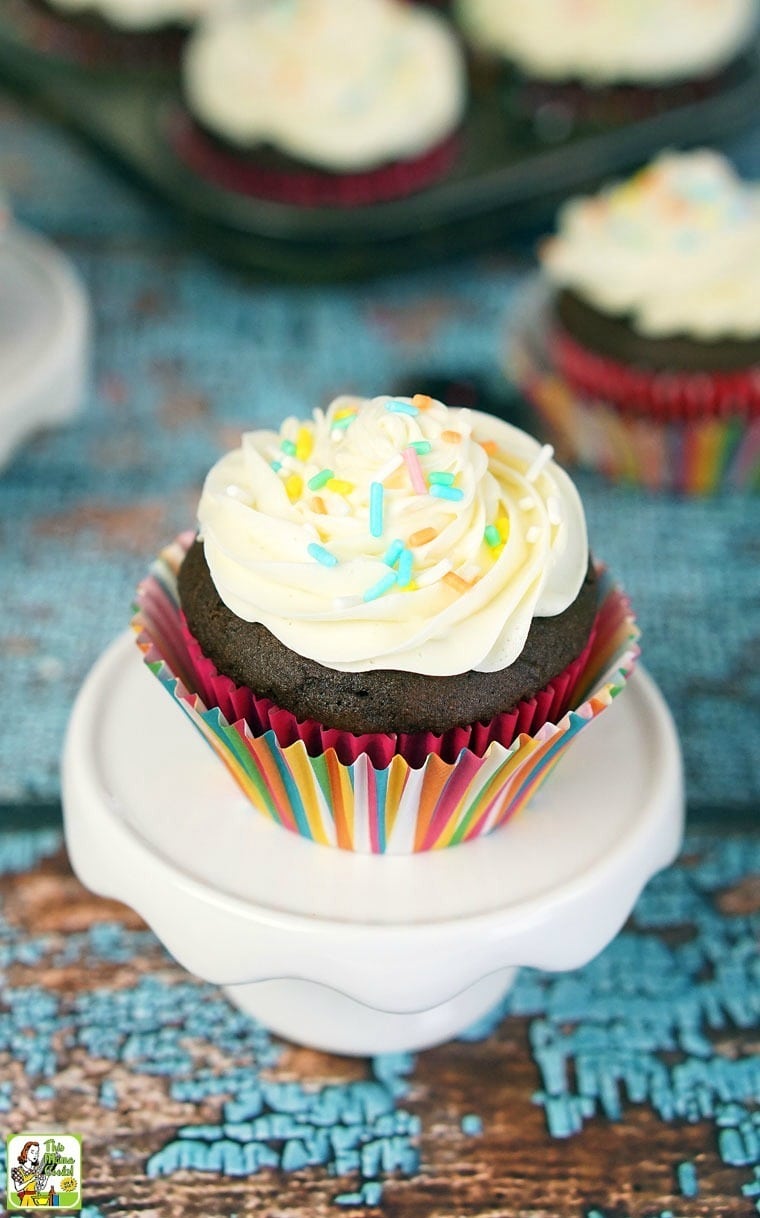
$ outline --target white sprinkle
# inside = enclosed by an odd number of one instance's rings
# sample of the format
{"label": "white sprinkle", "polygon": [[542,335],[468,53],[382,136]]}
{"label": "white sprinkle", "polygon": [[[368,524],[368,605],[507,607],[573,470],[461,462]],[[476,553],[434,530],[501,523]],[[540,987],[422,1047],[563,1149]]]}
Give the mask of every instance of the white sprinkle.
{"label": "white sprinkle", "polygon": [[461,567],[457,573],[467,582],[470,583],[475,582],[482,574],[480,566],[474,563],[468,563]]}
{"label": "white sprinkle", "polygon": [[439,581],[452,570],[452,564],[449,559],[444,559],[431,568],[414,577],[418,587],[425,587]]}
{"label": "white sprinkle", "polygon": [[362,604],[362,597],[354,595],[335,598],[333,602],[333,607],[337,610],[350,609]]}
{"label": "white sprinkle", "polygon": [[553,446],[545,443],[529,468],[525,475],[526,480],[533,483],[548,463],[552,458],[554,454]]}
{"label": "white sprinkle", "polygon": [[320,542],[320,537],[318,531],[312,524],[308,522],[304,524],[304,531],[308,537],[315,541]]}
{"label": "white sprinkle", "polygon": [[345,434],[345,429],[338,428],[334,428],[331,432],[330,436],[332,443],[338,443],[343,441]]}
{"label": "white sprinkle", "polygon": [[552,525],[558,525],[562,523],[562,519],[561,506],[559,500],[554,496],[550,496],[547,501],[547,511],[549,520]]}
{"label": "white sprinkle", "polygon": [[282,467],[292,472],[299,472],[302,468],[302,463],[295,458],[285,453],[280,452],[277,457]]}
{"label": "white sprinkle", "polygon": [[541,534],[541,529],[537,526],[533,526],[527,531],[526,539],[529,544],[534,544],[539,538]]}
{"label": "white sprinkle", "polygon": [[521,510],[525,512],[531,511],[535,508],[535,503],[533,498],[529,496],[525,496],[518,501],[518,505]]}
{"label": "white sprinkle", "polygon": [[328,501],[329,505],[329,514],[335,516],[339,516],[343,517],[348,516],[351,512],[351,506],[343,496],[336,494],[331,494]]}
{"label": "white sprinkle", "polygon": [[393,458],[389,459],[375,474],[375,480],[382,483],[403,464],[403,458],[401,454],[396,454]]}

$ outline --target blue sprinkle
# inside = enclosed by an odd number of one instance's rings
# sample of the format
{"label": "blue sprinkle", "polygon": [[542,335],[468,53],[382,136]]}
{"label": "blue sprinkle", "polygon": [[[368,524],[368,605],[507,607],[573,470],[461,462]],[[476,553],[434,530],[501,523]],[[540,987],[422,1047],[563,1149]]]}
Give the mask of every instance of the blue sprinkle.
{"label": "blue sprinkle", "polygon": [[463,1116],[460,1123],[460,1127],[463,1133],[468,1136],[477,1136],[481,1134],[483,1130],[483,1123],[481,1117],[475,1114],[470,1113]]}
{"label": "blue sprinkle", "polygon": [[389,567],[394,567],[403,551],[405,547],[403,542],[399,539],[395,539],[388,548],[384,557],[384,561]]}
{"label": "blue sprinkle", "polygon": [[316,542],[313,542],[308,545],[307,550],[308,554],[323,566],[331,568],[338,565],[338,560],[328,549]]}
{"label": "blue sprinkle", "polygon": [[376,538],[381,538],[383,531],[383,520],[384,488],[382,483],[374,481],[370,485],[370,531],[372,536]]}
{"label": "blue sprinkle", "polygon": [[386,410],[391,413],[395,413],[407,415],[411,417],[415,417],[419,415],[419,410],[411,404],[397,399],[392,399],[386,405]]}
{"label": "blue sprinkle", "polygon": [[294,1140],[289,1140],[285,1145],[282,1154],[280,1166],[286,1172],[298,1171],[309,1165],[309,1156],[306,1151],[304,1145],[300,1141]]}
{"label": "blue sprinkle", "polygon": [[434,484],[429,487],[428,493],[433,497],[446,500],[458,502],[464,498],[464,494],[462,490],[458,488],[444,485]]}
{"label": "blue sprinkle", "polygon": [[383,1188],[381,1183],[377,1181],[371,1180],[365,1182],[362,1187],[362,1194],[364,1203],[369,1206],[377,1206],[381,1204],[383,1193]]}
{"label": "blue sprinkle", "polygon": [[412,582],[414,557],[411,550],[404,548],[400,556],[398,564],[398,580],[399,586],[403,588],[407,586]]}
{"label": "blue sprinkle", "polygon": [[342,1206],[350,1206],[362,1204],[363,1198],[361,1193],[357,1192],[345,1193],[337,1195],[334,1199],[335,1204]]}
{"label": "blue sprinkle", "polygon": [[364,602],[370,602],[380,597],[386,592],[390,590],[397,582],[397,576],[395,571],[389,571],[386,575],[382,576],[374,585],[365,591],[362,598]]}
{"label": "blue sprinkle", "polygon": [[679,1164],[677,1171],[679,1189],[684,1197],[693,1198],[697,1196],[699,1192],[699,1188],[696,1170],[692,1162],[686,1161]]}
{"label": "blue sprinkle", "polygon": [[282,464],[279,460],[275,460],[271,462],[271,467],[274,472],[279,472],[282,468]]}

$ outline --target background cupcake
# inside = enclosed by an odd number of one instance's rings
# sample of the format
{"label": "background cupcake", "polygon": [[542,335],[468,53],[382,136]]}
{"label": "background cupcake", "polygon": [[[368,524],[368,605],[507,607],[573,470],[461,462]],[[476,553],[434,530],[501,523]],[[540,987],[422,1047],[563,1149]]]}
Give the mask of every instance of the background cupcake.
{"label": "background cupcake", "polygon": [[203,13],[221,5],[226,0],[6,0],[7,14],[14,27],[28,45],[41,53],[93,67],[145,66],[168,65],[178,63],[181,46],[189,28]]}
{"label": "background cupcake", "polygon": [[457,11],[465,34],[477,50],[508,65],[507,103],[511,113],[531,123],[536,132],[549,138],[563,136],[577,123],[606,124],[634,119],[711,92],[717,80],[747,46],[757,25],[757,0],[595,0],[490,0],[458,0]]}
{"label": "background cupcake", "polygon": [[576,490],[546,447],[504,422],[418,397],[411,399],[339,399],[307,424],[288,419],[279,433],[252,432],[211,470],[198,509],[203,544],[186,537],[141,589],[137,627],[148,660],[223,757],[257,805],[291,829],[346,848],[420,850],[465,840],[500,825],[520,807],[575,733],[615,696],[634,658],[635,634],[626,604],[590,568],[584,515]]}
{"label": "background cupcake", "polygon": [[172,138],[183,159],[196,171],[224,188],[276,200],[326,206],[373,202],[407,194],[441,177],[453,164],[456,146],[454,138],[465,104],[464,67],[458,44],[445,21],[427,7],[386,0],[276,0],[217,15],[197,30],[186,52],[183,83],[190,115],[174,124]]}
{"label": "background cupcake", "polygon": [[617,478],[693,492],[712,490],[722,484],[756,488],[760,471],[760,188],[740,181],[727,161],[711,151],[664,155],[625,183],[609,187],[597,196],[571,202],[560,212],[557,235],[544,243],[539,256],[554,293],[544,367],[525,349],[516,374],[568,454]]}

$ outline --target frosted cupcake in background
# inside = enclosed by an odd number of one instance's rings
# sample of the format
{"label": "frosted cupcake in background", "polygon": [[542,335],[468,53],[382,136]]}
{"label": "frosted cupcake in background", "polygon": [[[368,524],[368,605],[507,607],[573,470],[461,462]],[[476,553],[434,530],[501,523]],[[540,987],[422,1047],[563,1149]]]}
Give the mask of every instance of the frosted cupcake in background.
{"label": "frosted cupcake in background", "polygon": [[506,97],[509,112],[529,122],[538,134],[552,139],[567,134],[577,124],[605,125],[639,118],[695,99],[712,91],[750,43],[757,28],[758,0],[530,0],[457,0],[456,9],[464,34],[482,57],[507,66]]}
{"label": "frosted cupcake in background", "polygon": [[621,690],[637,655],[636,631],[626,600],[590,562],[584,514],[576,489],[545,446],[505,422],[416,395],[412,398],[340,399],[308,421],[286,420],[279,432],[251,432],[208,473],[199,508],[200,537],[187,534],[165,552],[139,590],[135,628],[148,664],[217,751],[256,806],[283,826],[322,843],[355,850],[404,853],[456,844],[501,826],[522,807],[572,740]]}
{"label": "frosted cupcake in background", "polygon": [[515,373],[566,455],[619,479],[698,494],[726,485],[756,490],[760,479],[760,186],[742,182],[724,157],[709,151],[666,154],[622,184],[611,186],[595,196],[570,202],[560,211],[556,235],[543,243],[539,257],[553,292],[547,351],[537,359],[530,343],[518,344]]}
{"label": "frosted cupcake in background", "polygon": [[85,66],[102,68],[172,66],[178,63],[182,44],[190,27],[205,13],[224,4],[230,0],[6,0],[8,19],[24,42],[39,53]]}
{"label": "frosted cupcake in background", "polygon": [[215,14],[197,30],[186,50],[183,83],[188,114],[173,127],[173,141],[184,161],[200,175],[229,190],[270,199],[316,206],[344,206],[386,200],[418,190],[445,174],[456,158],[456,133],[465,107],[465,72],[460,48],[446,21],[427,7],[387,0],[272,0]]}

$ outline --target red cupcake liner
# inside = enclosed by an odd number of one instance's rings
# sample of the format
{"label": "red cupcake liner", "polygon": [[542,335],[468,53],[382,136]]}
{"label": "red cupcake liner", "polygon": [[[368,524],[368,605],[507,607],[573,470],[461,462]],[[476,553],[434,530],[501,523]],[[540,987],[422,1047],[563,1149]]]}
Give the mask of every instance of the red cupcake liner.
{"label": "red cupcake liner", "polygon": [[179,61],[186,34],[177,28],[133,32],[107,28],[105,22],[96,28],[89,26],[86,17],[67,17],[48,8],[43,0],[5,0],[3,16],[17,36],[34,52],[85,68],[102,70],[117,69],[151,70],[175,67]]}
{"label": "red cupcake liner", "polygon": [[167,137],[175,153],[194,173],[224,190],[271,201],[309,207],[352,207],[393,200],[423,189],[446,175],[452,167],[458,154],[459,140],[457,136],[449,137],[418,158],[386,164],[378,168],[358,173],[332,173],[299,165],[269,165],[243,152],[239,154],[222,146],[209,136],[183,111],[175,111],[168,117]]}
{"label": "red cupcake liner", "polygon": [[561,327],[555,327],[550,336],[550,355],[557,369],[573,389],[588,398],[602,400],[623,414],[650,418],[662,422],[689,422],[708,418],[723,419],[736,416],[751,419],[760,417],[760,366],[729,372],[654,371],[622,363],[594,352],[580,344]]}
{"label": "red cupcake liner", "polygon": [[441,734],[430,732],[357,734],[326,726],[314,720],[300,720],[292,713],[219,672],[212,660],[205,655],[182,614],[182,630],[188,656],[193,666],[192,673],[182,677],[186,685],[189,679],[206,706],[218,708],[230,723],[245,722],[254,735],[259,736],[272,730],[281,749],[301,740],[310,756],[315,757],[333,749],[342,765],[352,765],[360,754],[367,754],[375,767],[386,768],[394,756],[401,756],[414,768],[421,767],[429,755],[434,754],[447,763],[454,763],[464,749],[481,759],[495,741],[507,749],[520,735],[535,735],[546,723],[559,721],[571,706],[578,679],[585,670],[599,627],[599,617],[595,620],[589,639],[580,655],[533,697],[520,701],[510,711],[499,714],[488,721],[454,727]]}

